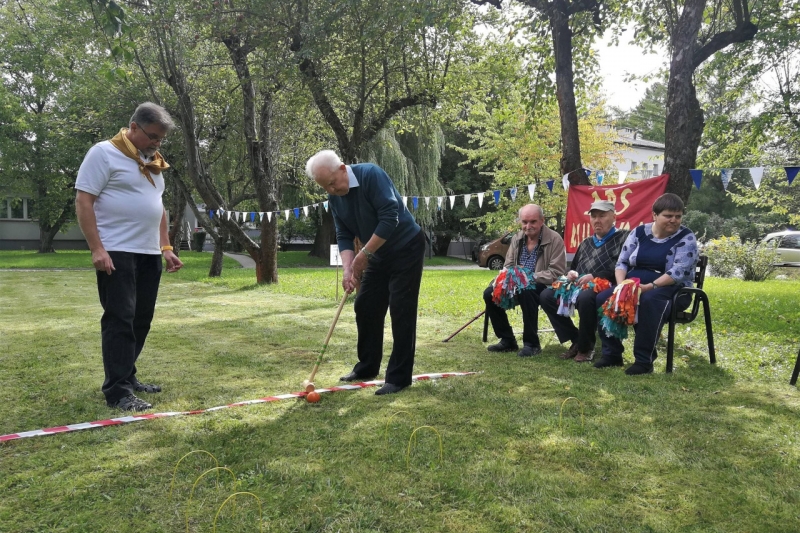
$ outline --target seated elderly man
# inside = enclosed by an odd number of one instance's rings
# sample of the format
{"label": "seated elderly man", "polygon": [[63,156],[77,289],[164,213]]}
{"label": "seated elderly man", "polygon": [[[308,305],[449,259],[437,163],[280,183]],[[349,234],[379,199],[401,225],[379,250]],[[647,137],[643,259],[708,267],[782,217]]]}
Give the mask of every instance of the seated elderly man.
{"label": "seated elderly man", "polygon": [[[517,298],[523,314],[523,348],[517,352],[519,357],[527,357],[538,355],[541,351],[538,333],[538,324],[539,294],[566,272],[566,257],[564,241],[559,234],[544,225],[544,215],[540,206],[533,204],[527,204],[519,210],[519,221],[522,229],[512,238],[506,255],[504,267],[520,266],[535,272],[535,286],[520,293]],[[491,284],[484,292],[487,313],[499,342],[488,347],[488,351],[497,352],[517,351],[519,348],[505,310],[494,303],[492,299],[493,287]]]}
{"label": "seated elderly man", "polygon": [[[567,277],[571,281],[583,286],[595,278],[607,279],[611,284],[615,284],[615,264],[629,231],[615,229],[616,216],[613,203],[609,201],[597,201],[591,204],[589,214],[594,234],[581,242],[572,261]],[[593,360],[599,307],[594,290],[586,289],[580,292],[575,303],[575,308],[579,317],[579,327],[574,326],[573,319],[557,314],[558,304],[554,289],[548,287],[540,295],[541,306],[548,316],[561,343],[570,341],[571,345],[560,357],[564,359],[574,359],[577,363]]]}

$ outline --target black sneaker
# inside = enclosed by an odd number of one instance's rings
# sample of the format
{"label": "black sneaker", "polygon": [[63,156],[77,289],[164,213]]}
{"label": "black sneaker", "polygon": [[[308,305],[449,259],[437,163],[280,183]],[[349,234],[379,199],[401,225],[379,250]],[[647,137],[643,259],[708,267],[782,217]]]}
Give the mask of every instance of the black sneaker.
{"label": "black sneaker", "polygon": [[520,357],[529,357],[536,356],[541,354],[541,348],[538,346],[533,346],[525,344],[521,350],[520,349],[517,355]]}
{"label": "black sneaker", "polygon": [[489,345],[487,348],[488,351],[493,352],[510,352],[519,350],[518,345],[514,340],[502,338],[497,344]]}
{"label": "black sneaker", "polygon": [[634,375],[649,374],[653,372],[653,366],[654,365],[640,362],[636,362],[625,370],[625,374],[630,375]]}
{"label": "black sneaker", "polygon": [[384,395],[398,393],[406,387],[396,385],[389,383],[385,383],[382,387],[375,392],[375,395]]}
{"label": "black sneaker", "polygon": [[151,404],[139,398],[132,394],[124,397],[114,403],[108,403],[107,405],[112,408],[116,408],[125,411],[142,411],[150,409],[154,406]]}

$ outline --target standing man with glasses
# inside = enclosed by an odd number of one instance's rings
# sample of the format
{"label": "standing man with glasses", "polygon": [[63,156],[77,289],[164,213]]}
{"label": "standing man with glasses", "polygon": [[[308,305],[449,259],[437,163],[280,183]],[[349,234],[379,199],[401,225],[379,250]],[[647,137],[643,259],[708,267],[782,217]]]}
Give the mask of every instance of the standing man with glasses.
{"label": "standing man with glasses", "polygon": [[147,102],[138,106],[130,120],[128,128],[123,128],[112,139],[98,143],[89,150],[79,170],[76,182],[76,208],[78,221],[91,251],[96,274],[100,302],[104,311],[101,320],[102,353],[105,378],[102,388],[108,406],[126,411],[138,411],[152,408],[151,404],[137,397],[134,392],[156,393],[161,391],[161,386],[142,383],[137,378],[136,362],[143,348],[152,321],[162,269],[162,253],[169,273],[179,270],[183,265],[170,246],[166,213],[161,199],[165,188],[162,172],[170,167],[158,151],[175,125],[166,110],[155,104]]}
{"label": "standing man with glasses", "polygon": [[566,252],[563,240],[557,232],[545,226],[545,220],[542,208],[534,204],[528,204],[519,209],[518,218],[521,228],[513,237],[506,255],[504,268],[519,266],[535,272],[535,286],[522,291],[518,296],[523,318],[523,348],[519,349],[505,310],[492,301],[493,286],[489,285],[483,295],[486,306],[486,311],[499,342],[487,347],[488,351],[497,352],[518,351],[519,357],[529,357],[541,354],[541,347],[538,332],[538,314],[540,302],[540,293],[566,272]]}

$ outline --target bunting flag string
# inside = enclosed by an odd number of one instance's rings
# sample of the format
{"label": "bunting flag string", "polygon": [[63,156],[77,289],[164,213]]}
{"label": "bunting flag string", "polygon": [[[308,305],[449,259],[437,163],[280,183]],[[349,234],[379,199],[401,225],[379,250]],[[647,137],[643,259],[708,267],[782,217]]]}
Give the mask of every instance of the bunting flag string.
{"label": "bunting flag string", "polygon": [[[695,185],[699,189],[702,183],[704,172],[720,172],[722,182],[726,191],[731,181],[735,170],[748,170],[756,190],[760,188],[765,168],[783,168],[790,186],[800,171],[800,166],[776,166],[768,167],[760,166],[758,167],[735,167],[720,169],[690,169],[690,175]],[[431,208],[431,198],[436,198],[436,210],[442,210],[445,199],[449,199],[449,208],[454,210],[457,198],[462,198],[464,207],[469,207],[472,197],[476,197],[479,209],[482,209],[486,191],[444,196],[410,196],[413,210],[419,210],[420,198],[424,199],[426,208]],[[220,218],[244,223],[249,217],[250,222],[263,221],[265,214],[270,223],[274,214],[277,221],[281,210],[269,211],[232,211],[221,208],[208,210],[209,219]],[[597,185],[601,185],[613,172],[617,172],[617,183],[621,184],[635,171],[613,170],[595,170],[583,168],[588,178],[595,172]],[[309,218],[309,208],[329,210],[329,200],[317,203],[283,210],[285,219],[289,220],[290,214],[294,213],[295,219],[299,219],[301,210],[305,217]],[[490,191],[495,206],[499,206],[503,196],[507,193],[513,203],[517,199],[519,186],[513,186],[506,189],[499,189]],[[529,183],[527,187],[530,201],[535,199],[536,183]],[[565,190],[569,188],[569,173],[562,175],[562,183]],[[555,179],[544,181],[548,189],[552,194]],[[402,196],[403,207],[407,209],[409,196]]]}

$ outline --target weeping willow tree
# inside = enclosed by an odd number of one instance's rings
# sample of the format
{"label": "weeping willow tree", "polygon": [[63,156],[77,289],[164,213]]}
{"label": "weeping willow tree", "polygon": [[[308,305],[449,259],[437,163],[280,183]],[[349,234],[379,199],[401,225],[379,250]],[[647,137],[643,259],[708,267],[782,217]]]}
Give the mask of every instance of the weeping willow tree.
{"label": "weeping willow tree", "polygon": [[[436,197],[443,196],[447,193],[438,178],[445,147],[444,134],[438,124],[423,124],[399,133],[392,127],[383,128],[365,147],[362,160],[375,163],[385,170],[401,194],[408,197],[408,207],[419,224],[430,227],[436,223],[437,205]],[[412,198],[418,196],[418,204],[415,211]],[[425,196],[431,198],[429,205],[424,201]]]}

